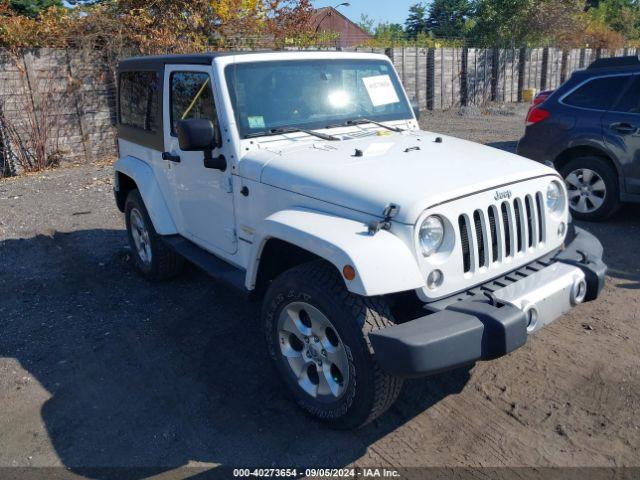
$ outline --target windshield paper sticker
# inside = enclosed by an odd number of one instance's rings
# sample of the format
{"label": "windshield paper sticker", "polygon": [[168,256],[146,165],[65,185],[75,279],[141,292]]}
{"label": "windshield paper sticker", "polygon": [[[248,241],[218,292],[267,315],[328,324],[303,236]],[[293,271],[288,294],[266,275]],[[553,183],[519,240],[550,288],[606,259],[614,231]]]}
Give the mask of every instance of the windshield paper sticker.
{"label": "windshield paper sticker", "polygon": [[263,128],[265,128],[265,124],[264,117],[262,116],[250,116],[246,119],[248,120],[248,124],[250,129]]}
{"label": "windshield paper sticker", "polygon": [[375,76],[363,78],[362,80],[367,90],[369,96],[374,107],[397,103],[400,101],[390,78],[389,75],[378,75],[380,76]]}

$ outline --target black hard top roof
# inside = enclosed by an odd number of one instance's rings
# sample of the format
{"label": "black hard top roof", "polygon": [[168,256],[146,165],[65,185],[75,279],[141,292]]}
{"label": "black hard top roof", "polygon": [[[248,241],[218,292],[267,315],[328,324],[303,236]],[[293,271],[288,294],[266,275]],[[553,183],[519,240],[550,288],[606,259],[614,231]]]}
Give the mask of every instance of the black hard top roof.
{"label": "black hard top roof", "polygon": [[214,52],[195,54],[178,54],[168,55],[140,56],[127,58],[119,61],[119,70],[127,70],[145,68],[151,69],[160,68],[168,64],[210,65],[216,57],[236,55],[252,53],[262,53],[270,51],[248,51],[238,52],[229,51],[225,52]]}
{"label": "black hard top roof", "polygon": [[[181,54],[131,57],[121,60],[118,65],[119,71],[127,71],[143,69],[150,70],[159,70],[163,69],[165,65],[179,64],[194,65],[211,65],[214,59],[218,57],[227,56],[269,53],[282,53],[299,54],[303,52],[312,52],[312,50],[298,51],[300,50],[284,51],[262,50],[255,50],[253,51],[234,51],[214,52],[194,54]],[[352,54],[358,52],[348,52],[335,51],[331,53],[338,55],[343,54]],[[328,52],[325,50],[317,50],[315,51]]]}
{"label": "black hard top roof", "polygon": [[604,58],[598,59],[589,65],[588,70],[600,69],[613,68],[634,68],[632,67],[640,68],[640,56],[622,56],[620,57]]}

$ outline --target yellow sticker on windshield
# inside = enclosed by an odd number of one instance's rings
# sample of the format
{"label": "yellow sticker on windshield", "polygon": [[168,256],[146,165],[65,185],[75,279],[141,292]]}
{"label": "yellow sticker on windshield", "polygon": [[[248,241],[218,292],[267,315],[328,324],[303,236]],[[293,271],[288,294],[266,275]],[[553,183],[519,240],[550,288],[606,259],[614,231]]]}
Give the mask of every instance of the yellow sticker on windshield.
{"label": "yellow sticker on windshield", "polygon": [[265,128],[265,124],[264,117],[262,116],[249,116],[248,119],[249,128],[253,129],[260,128]]}

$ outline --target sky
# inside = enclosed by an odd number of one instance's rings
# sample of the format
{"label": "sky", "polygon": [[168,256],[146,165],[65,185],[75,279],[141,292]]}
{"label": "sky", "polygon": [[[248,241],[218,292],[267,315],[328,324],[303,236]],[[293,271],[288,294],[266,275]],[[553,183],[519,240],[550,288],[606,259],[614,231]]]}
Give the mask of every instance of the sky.
{"label": "sky", "polygon": [[[398,23],[404,24],[410,6],[420,1],[418,0],[349,0],[350,7],[339,7],[340,12],[355,22],[359,21],[361,14],[365,13],[375,20],[375,23],[382,22]],[[317,8],[336,5],[342,3],[341,0],[325,1],[327,0],[312,0],[313,5]]]}

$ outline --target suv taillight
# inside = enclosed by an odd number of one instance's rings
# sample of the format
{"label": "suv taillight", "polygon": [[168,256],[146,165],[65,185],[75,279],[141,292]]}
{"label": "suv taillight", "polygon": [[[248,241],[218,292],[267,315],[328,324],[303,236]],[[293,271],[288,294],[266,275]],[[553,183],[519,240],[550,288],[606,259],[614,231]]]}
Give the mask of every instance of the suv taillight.
{"label": "suv taillight", "polygon": [[548,99],[551,94],[552,93],[546,92],[545,92],[538,94],[532,101],[532,107],[534,107],[543,103]]}
{"label": "suv taillight", "polygon": [[545,120],[550,116],[550,112],[542,108],[534,107],[530,109],[527,117],[526,124],[528,126],[538,123]]}

